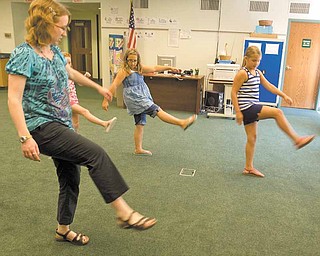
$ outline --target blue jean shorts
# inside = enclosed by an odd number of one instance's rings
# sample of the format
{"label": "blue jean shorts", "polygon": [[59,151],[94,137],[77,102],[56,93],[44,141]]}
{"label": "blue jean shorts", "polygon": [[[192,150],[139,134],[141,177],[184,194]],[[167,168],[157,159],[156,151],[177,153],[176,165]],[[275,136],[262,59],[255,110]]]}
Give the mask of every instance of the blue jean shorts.
{"label": "blue jean shorts", "polygon": [[249,108],[242,111],[243,117],[243,121],[244,125],[246,125],[260,120],[258,120],[258,115],[261,111],[263,106],[258,104],[256,104],[249,107]]}
{"label": "blue jean shorts", "polygon": [[156,116],[160,109],[159,105],[153,104],[148,109],[143,112],[139,114],[136,114],[134,115],[135,125],[145,125],[146,123],[146,116],[148,115],[152,117],[153,119]]}

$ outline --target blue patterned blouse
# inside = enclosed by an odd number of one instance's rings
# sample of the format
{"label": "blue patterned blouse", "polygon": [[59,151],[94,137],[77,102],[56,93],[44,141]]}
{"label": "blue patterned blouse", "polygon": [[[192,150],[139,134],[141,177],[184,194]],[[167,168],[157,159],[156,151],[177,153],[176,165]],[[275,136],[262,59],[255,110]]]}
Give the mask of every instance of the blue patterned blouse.
{"label": "blue patterned blouse", "polygon": [[26,43],[23,43],[14,49],[6,66],[6,71],[10,74],[21,75],[27,78],[23,95],[23,99],[22,103],[25,117],[28,129],[32,131],[43,124],[52,121],[57,121],[71,128],[72,128],[71,114],[72,114],[68,93],[68,75],[65,67],[66,65],[66,61],[59,48],[54,45],[50,45],[54,55],[52,60],[39,56],[30,45]]}
{"label": "blue patterned blouse", "polygon": [[137,72],[132,71],[132,72],[129,76],[124,79],[123,84],[123,95],[124,101],[127,107],[127,110],[130,115],[139,114],[143,112],[152,106],[154,103],[148,87],[144,80],[143,76]]}

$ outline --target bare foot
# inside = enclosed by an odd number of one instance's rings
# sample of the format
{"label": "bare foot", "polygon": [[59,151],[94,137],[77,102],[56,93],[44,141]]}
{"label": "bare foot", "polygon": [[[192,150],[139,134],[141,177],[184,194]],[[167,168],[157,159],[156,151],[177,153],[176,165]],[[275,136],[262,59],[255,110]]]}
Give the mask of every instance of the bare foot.
{"label": "bare foot", "polygon": [[143,150],[135,150],[134,155],[148,156],[152,156],[152,152],[147,150],[141,149]]}
{"label": "bare foot", "polygon": [[187,130],[197,119],[197,115],[196,114],[186,119],[185,120],[184,124],[181,126],[183,130]]}
{"label": "bare foot", "polygon": [[310,143],[315,137],[315,135],[308,135],[310,136],[305,136],[301,137],[297,140],[295,144],[296,148],[296,149],[300,149]]}
{"label": "bare foot", "polygon": [[105,131],[108,133],[114,126],[116,122],[117,118],[115,117],[114,116],[111,120],[107,121],[105,127]]}
{"label": "bare foot", "polygon": [[261,172],[254,168],[250,170],[249,170],[245,168],[243,172],[243,174],[247,175],[249,174],[254,175],[260,177],[264,177],[265,175],[261,173]]}

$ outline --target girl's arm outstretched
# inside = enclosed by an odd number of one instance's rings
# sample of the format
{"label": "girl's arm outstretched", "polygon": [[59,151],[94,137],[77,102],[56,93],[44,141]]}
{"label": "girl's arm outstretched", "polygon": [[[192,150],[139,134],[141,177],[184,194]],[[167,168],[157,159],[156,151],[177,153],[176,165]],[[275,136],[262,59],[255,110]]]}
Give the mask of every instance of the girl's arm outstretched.
{"label": "girl's arm outstretched", "polygon": [[179,72],[179,69],[175,67],[169,66],[165,66],[158,65],[154,66],[142,66],[142,73],[160,72],[167,71],[171,70],[169,71],[175,72]]}
{"label": "girl's arm outstretched", "polygon": [[[113,81],[109,89],[109,90],[113,97],[114,93],[115,94],[117,87],[121,85],[124,79],[126,78],[127,74],[125,70],[124,69],[120,69]],[[107,111],[108,109],[108,99],[105,97],[103,100],[102,104],[102,108]]]}

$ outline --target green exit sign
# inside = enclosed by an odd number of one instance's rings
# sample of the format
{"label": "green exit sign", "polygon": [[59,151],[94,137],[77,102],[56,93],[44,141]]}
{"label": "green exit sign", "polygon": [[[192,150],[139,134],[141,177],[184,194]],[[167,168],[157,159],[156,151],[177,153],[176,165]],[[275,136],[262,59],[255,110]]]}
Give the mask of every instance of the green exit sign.
{"label": "green exit sign", "polygon": [[311,39],[302,39],[302,48],[310,48],[311,46]]}

